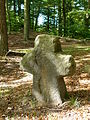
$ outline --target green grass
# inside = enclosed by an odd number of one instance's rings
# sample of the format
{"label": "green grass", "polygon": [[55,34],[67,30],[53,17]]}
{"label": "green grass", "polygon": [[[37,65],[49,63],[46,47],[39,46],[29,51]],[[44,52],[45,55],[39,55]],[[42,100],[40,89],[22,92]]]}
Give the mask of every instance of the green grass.
{"label": "green grass", "polygon": [[28,53],[32,51],[32,49],[17,49],[13,51],[15,52],[24,53]]}
{"label": "green grass", "polygon": [[85,55],[89,53],[90,53],[90,47],[88,46],[71,46],[69,47],[63,48],[63,54],[67,54],[68,55],[69,54],[74,56],[78,56]]}
{"label": "green grass", "polygon": [[72,96],[71,98],[70,96],[70,106],[76,107],[80,107],[80,101],[78,101],[78,99]]}

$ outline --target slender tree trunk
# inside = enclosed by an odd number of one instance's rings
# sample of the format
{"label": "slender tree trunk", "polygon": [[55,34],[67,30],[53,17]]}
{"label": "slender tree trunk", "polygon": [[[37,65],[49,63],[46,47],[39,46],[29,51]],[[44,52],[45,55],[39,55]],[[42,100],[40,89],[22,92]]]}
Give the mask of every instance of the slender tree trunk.
{"label": "slender tree trunk", "polygon": [[16,0],[14,0],[14,16],[16,20]]}
{"label": "slender tree trunk", "polygon": [[32,20],[32,30],[34,30],[34,11],[33,9]]}
{"label": "slender tree trunk", "polygon": [[7,25],[8,30],[8,34],[12,33],[11,32],[11,27],[10,14],[10,9],[9,5],[10,7],[9,2],[10,1],[6,0],[6,9],[8,22],[8,27]]}
{"label": "slender tree trunk", "polygon": [[63,17],[64,29],[64,36],[66,36],[66,0],[63,0]]}
{"label": "slender tree trunk", "polygon": [[[67,31],[67,36],[70,35],[71,31],[72,31],[71,27],[72,23],[72,19],[71,15],[69,15],[69,19],[67,19],[67,27],[69,27],[69,29]],[[71,12],[72,10],[72,0],[68,3],[70,4],[67,3],[67,12]],[[68,16],[68,13],[67,14]]]}
{"label": "slender tree trunk", "polygon": [[6,22],[6,17],[5,4],[5,0],[0,0],[0,55],[2,56],[6,54],[8,50],[8,39],[7,32],[7,28],[6,25],[7,27]]}
{"label": "slender tree trunk", "polygon": [[37,28],[38,19],[40,11],[40,7],[39,5],[37,14],[36,18],[35,27],[35,32]]}
{"label": "slender tree trunk", "polygon": [[55,27],[58,28],[58,20],[56,18],[56,22]]}
{"label": "slender tree trunk", "polygon": [[54,30],[55,28],[55,13],[56,15],[55,10],[55,2],[54,4],[54,21],[53,26],[54,24]]}
{"label": "slender tree trunk", "polygon": [[29,38],[29,21],[30,17],[29,10],[29,3],[30,5],[29,0],[24,0],[24,40],[28,40]]}
{"label": "slender tree trunk", "polygon": [[34,0],[33,0],[32,7],[33,5],[32,14],[32,23],[31,21],[32,25],[32,29],[34,30],[34,8],[35,10],[34,5]]}
{"label": "slender tree trunk", "polygon": [[[88,31],[90,23],[89,24],[90,20],[90,14],[88,13],[84,15],[86,16],[84,18],[85,24],[85,31]],[[90,8],[90,0],[88,0],[88,6],[85,5],[85,2],[87,1],[84,0],[84,10],[86,11],[87,9],[87,12]],[[85,35],[85,37],[86,37],[86,36]]]}
{"label": "slender tree trunk", "polygon": [[90,0],[88,0],[88,9],[90,9]]}
{"label": "slender tree trunk", "polygon": [[49,33],[49,15],[50,11],[49,10],[49,6],[47,9],[47,30]]}
{"label": "slender tree trunk", "polygon": [[[89,12],[86,16],[86,25],[89,30],[90,20],[90,15]],[[88,6],[87,11],[89,11],[90,9],[90,0],[88,0]]]}
{"label": "slender tree trunk", "polygon": [[61,0],[58,0],[58,35],[61,36],[62,36],[62,24],[61,11]]}
{"label": "slender tree trunk", "polygon": [[11,20],[11,16],[10,12],[12,8],[12,3],[13,5],[12,0],[10,0],[9,4],[9,8],[10,20],[10,31],[12,31],[12,27]]}
{"label": "slender tree trunk", "polygon": [[31,3],[30,1],[29,12],[29,17],[30,17],[29,19],[30,23],[29,21],[30,28],[31,30]]}
{"label": "slender tree trunk", "polygon": [[21,21],[21,0],[18,0],[18,11],[19,21]]}

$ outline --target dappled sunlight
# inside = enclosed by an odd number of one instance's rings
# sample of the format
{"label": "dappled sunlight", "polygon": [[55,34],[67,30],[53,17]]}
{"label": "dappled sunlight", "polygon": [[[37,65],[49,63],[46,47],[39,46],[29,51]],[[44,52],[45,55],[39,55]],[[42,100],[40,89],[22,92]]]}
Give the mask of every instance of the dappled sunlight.
{"label": "dappled sunlight", "polygon": [[86,45],[82,46],[78,45],[79,46],[75,46],[75,48],[87,50],[90,50],[90,47],[88,46],[84,46]]}
{"label": "dappled sunlight", "polygon": [[0,120],[90,120],[90,27],[89,22],[90,14],[90,0],[36,0],[0,0]]}
{"label": "dappled sunlight", "polygon": [[90,79],[86,80],[88,79],[84,80],[86,79],[82,80],[79,80],[80,85],[84,85],[82,86],[87,85],[87,87],[90,87]]}
{"label": "dappled sunlight", "polygon": [[13,51],[17,52],[22,53],[27,53],[33,50],[33,48],[28,48],[30,49],[16,49]]}
{"label": "dappled sunlight", "polygon": [[[72,48],[70,49],[69,47],[69,51],[70,50],[72,51],[68,52],[74,55],[74,57],[76,64],[76,70],[75,74],[71,77],[66,77],[64,78],[66,85],[68,91],[70,96],[74,96],[83,101],[84,101],[84,102],[89,104],[90,98],[90,56],[89,52],[87,52],[89,49],[86,48],[89,48],[90,48],[89,46],[84,46],[86,47],[82,46],[80,47],[76,46],[76,48],[83,48],[80,50],[81,49],[76,49],[76,50]],[[86,52],[86,49],[88,50]],[[83,105],[83,102],[82,103]]]}
{"label": "dappled sunlight", "polygon": [[[66,111],[65,110],[61,111],[61,110],[58,112],[50,111],[46,114],[42,111],[43,112],[42,115],[38,116],[37,114],[38,114],[38,112],[36,113],[37,112],[33,113],[37,115],[37,116],[33,116],[35,115],[31,116],[27,115],[29,114],[25,115],[24,114],[18,115],[11,117],[11,120],[14,118],[16,120],[16,119],[20,119],[21,120],[21,119],[26,120],[78,120],[79,117],[79,120],[89,120],[90,116],[89,112],[90,114],[90,108],[87,104],[85,107],[85,109],[83,106],[78,109],[74,109]],[[9,117],[5,117],[8,119],[6,120],[9,120]]]}
{"label": "dappled sunlight", "polygon": [[[16,120],[20,119],[26,120],[30,119],[35,120],[43,119],[45,120],[49,119],[54,120],[60,120],[79,119],[77,118],[88,120],[90,111],[90,75],[89,71],[90,59],[90,55],[88,51],[83,49],[83,51],[80,49],[75,48],[76,44],[72,45],[67,45],[66,43],[65,47],[63,42],[63,44],[64,48],[63,48],[66,53],[69,54],[73,54],[76,64],[76,71],[74,75],[73,76],[69,76],[64,78],[68,93],[69,93],[69,96],[74,98],[77,100],[75,104],[77,106],[70,105],[70,99],[67,101],[65,102],[68,103],[63,106],[62,107],[58,106],[54,108],[43,107],[39,107],[38,108],[36,99],[32,96],[33,76],[32,74],[28,74],[28,73],[20,69],[20,62],[22,58],[18,56],[10,56],[0,59],[0,117],[2,116],[7,120]],[[23,44],[22,45],[19,49],[19,44],[17,48],[16,48],[12,45],[11,44],[13,51],[26,53],[28,51],[27,47],[30,44],[28,43],[25,50],[25,48]],[[35,93],[37,94],[36,90]],[[13,39],[14,37],[15,35],[14,34]],[[15,38],[15,39],[19,39],[17,38]],[[17,42],[16,42],[17,44],[19,43]],[[72,47],[73,45],[74,47],[74,48]]]}
{"label": "dappled sunlight", "polygon": [[90,58],[82,58],[83,62],[84,61],[90,60]]}
{"label": "dappled sunlight", "polygon": [[[11,116],[11,118],[8,114],[8,116],[5,116],[6,120],[14,120],[12,119],[17,120],[23,120],[21,119],[26,120],[77,120],[79,118],[81,120],[89,120],[90,116],[90,108],[89,104],[84,105],[83,107],[83,105],[78,108],[78,107],[75,108],[74,106],[72,109],[67,105],[68,108],[65,107],[61,108],[53,109],[55,108],[44,108],[44,106],[41,110],[41,108],[37,108],[31,111],[33,111],[32,113],[29,111],[26,112],[28,113],[19,113]],[[8,107],[8,111],[10,111],[10,109],[12,108]],[[42,111],[42,115],[41,113]]]}
{"label": "dappled sunlight", "polygon": [[12,88],[20,86],[24,84],[32,84],[33,82],[32,83],[33,79],[33,75],[32,74],[28,74],[28,75],[25,76],[27,77],[21,77],[23,78],[12,81],[8,81],[7,83],[5,82],[0,82],[0,87],[4,88],[7,87],[5,88],[10,87]]}
{"label": "dappled sunlight", "polygon": [[19,62],[21,61],[21,57],[17,57],[13,56],[14,57],[5,57],[5,58],[0,60],[0,81],[5,82],[6,82],[18,79],[23,78],[21,77],[25,76],[24,71],[23,72],[20,68]]}

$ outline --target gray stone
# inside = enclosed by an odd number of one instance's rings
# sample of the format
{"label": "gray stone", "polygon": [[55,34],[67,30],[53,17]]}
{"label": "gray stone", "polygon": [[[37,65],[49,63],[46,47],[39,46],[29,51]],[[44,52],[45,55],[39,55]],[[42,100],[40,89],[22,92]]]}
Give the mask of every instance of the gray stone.
{"label": "gray stone", "polygon": [[48,35],[40,35],[36,37],[35,42],[35,46],[32,52],[25,55],[22,60],[21,63],[25,70],[29,71],[28,72],[33,74],[33,88],[32,92],[34,96],[35,96],[38,101],[39,105],[55,105],[62,104],[62,102],[64,102],[65,97],[67,93],[66,87],[65,84],[63,77],[69,75],[73,75],[73,74],[75,71],[75,62],[72,56],[70,55],[64,55],[60,54],[62,53],[61,45],[59,39],[59,37],[56,37]]}

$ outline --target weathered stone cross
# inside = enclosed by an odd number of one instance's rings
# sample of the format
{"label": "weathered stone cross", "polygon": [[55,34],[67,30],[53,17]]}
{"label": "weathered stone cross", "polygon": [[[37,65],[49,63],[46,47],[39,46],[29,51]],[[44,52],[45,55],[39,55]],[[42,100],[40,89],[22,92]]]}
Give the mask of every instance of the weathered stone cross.
{"label": "weathered stone cross", "polygon": [[65,97],[67,93],[66,87],[65,84],[63,77],[69,75],[73,75],[73,74],[75,71],[75,63],[73,57],[70,55],[62,55],[61,52],[61,45],[58,37],[56,37],[48,35],[40,35],[36,37],[35,42],[35,46],[31,53],[26,54],[23,58],[21,62],[21,63],[25,70],[29,71],[28,72],[33,74],[33,88],[32,92],[34,96],[35,96],[38,101],[39,104],[44,105],[55,105],[62,104],[62,102],[64,102]]}

